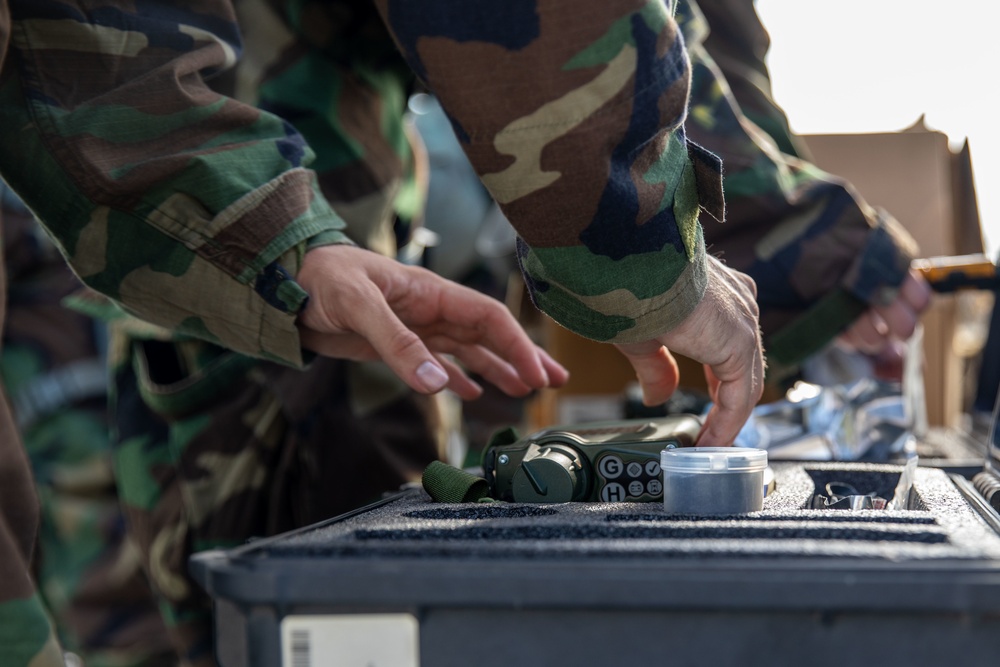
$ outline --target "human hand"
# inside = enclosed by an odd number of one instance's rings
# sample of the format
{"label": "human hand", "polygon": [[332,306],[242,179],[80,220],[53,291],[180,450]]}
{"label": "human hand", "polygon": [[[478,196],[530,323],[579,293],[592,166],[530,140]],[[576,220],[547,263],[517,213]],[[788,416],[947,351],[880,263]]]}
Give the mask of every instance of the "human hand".
{"label": "human hand", "polygon": [[839,336],[838,342],[850,348],[869,355],[875,356],[900,349],[893,341],[904,341],[912,335],[921,314],[931,303],[931,287],[918,271],[911,269],[901,285],[893,302],[885,306],[873,306],[866,311]]}
{"label": "human hand", "polygon": [[680,325],[653,340],[642,343],[616,346],[628,359],[635,370],[647,405],[656,405],[668,399],[678,386],[679,372],[671,350],[703,363],[713,404],[697,440],[697,446],[727,446],[732,444],[763,392],[764,366],[755,283],[750,277],[727,267],[714,258],[708,256],[708,285],[704,297],[696,308]]}
{"label": "human hand", "polygon": [[306,252],[297,280],[310,295],[309,303],[299,315],[298,324],[304,346],[322,355],[357,360],[381,359],[409,386],[420,393],[435,393],[447,387],[467,401],[478,397],[483,391],[448,354],[511,396],[524,396],[534,389],[561,386],[568,378],[568,372],[530,339],[504,305],[497,300],[443,278],[423,268],[409,266],[354,246],[330,245]]}

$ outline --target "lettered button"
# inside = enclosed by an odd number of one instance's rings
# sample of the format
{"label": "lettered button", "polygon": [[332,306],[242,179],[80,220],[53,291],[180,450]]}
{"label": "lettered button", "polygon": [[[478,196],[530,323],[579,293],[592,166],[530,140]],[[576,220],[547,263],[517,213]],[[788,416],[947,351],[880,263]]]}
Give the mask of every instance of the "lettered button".
{"label": "lettered button", "polygon": [[626,496],[625,489],[621,484],[615,483],[609,483],[601,490],[601,499],[605,502],[619,502],[624,501]]}
{"label": "lettered button", "polygon": [[599,471],[601,475],[608,479],[614,479],[621,475],[624,468],[622,460],[618,456],[609,455],[602,459],[599,465]]}

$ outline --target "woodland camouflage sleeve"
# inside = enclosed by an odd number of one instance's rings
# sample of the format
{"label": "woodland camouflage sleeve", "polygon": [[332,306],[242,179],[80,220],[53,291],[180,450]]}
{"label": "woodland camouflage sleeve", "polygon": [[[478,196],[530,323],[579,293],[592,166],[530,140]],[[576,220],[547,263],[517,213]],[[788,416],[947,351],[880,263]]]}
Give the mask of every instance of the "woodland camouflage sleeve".
{"label": "woodland camouflage sleeve", "polygon": [[343,223],[319,193],[313,172],[305,168],[313,155],[299,135],[279,118],[210,91],[203,79],[232,65],[239,51],[239,33],[228,1],[206,0],[196,3],[111,3],[92,0],[11,0],[12,30],[10,51],[0,81],[0,119],[5,145],[0,157],[0,173],[43,221],[82,280],[143,319],[255,356],[301,365],[301,352],[294,320],[308,296],[294,280],[305,244],[318,235],[339,242]]}
{"label": "woodland camouflage sleeve", "polygon": [[721,165],[715,156],[686,141],[683,125],[690,79],[689,62],[670,7],[661,0],[606,0],[582,3],[577,0],[513,0],[498,2],[377,0],[388,25],[411,67],[440,99],[472,163],[518,233],[520,261],[533,301],[558,322],[582,335],[611,343],[646,340],[682,322],[701,299],[707,278],[699,208],[722,220]]}

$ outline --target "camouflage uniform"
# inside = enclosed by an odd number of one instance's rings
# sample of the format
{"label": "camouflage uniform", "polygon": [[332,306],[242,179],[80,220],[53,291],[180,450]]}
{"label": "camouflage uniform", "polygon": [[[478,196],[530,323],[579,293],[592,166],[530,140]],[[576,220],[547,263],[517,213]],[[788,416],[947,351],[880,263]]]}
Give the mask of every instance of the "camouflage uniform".
{"label": "camouflage uniform", "polygon": [[[305,98],[290,106],[329,110],[334,95],[344,140],[334,154],[318,148],[321,172],[362,195],[345,197],[335,214],[308,165],[314,154],[287,122],[211,92],[202,77],[222,71],[236,59],[239,47],[235,21],[224,1],[163,4],[8,0],[14,17],[13,51],[0,82],[0,127],[16,127],[0,158],[0,170],[58,237],[67,257],[83,280],[143,320],[248,355],[298,367],[303,361],[294,321],[307,296],[294,279],[305,251],[320,244],[346,242],[343,219],[377,223],[391,197],[395,156],[383,148],[403,145],[395,122],[402,110],[399,66],[384,28],[372,20],[364,0],[271,2],[310,40],[337,45],[336,35],[355,37],[324,54],[343,74],[324,100],[330,69],[306,56],[303,67],[279,58]],[[579,334],[614,343],[644,340],[682,322],[702,298],[707,278],[700,210],[719,220],[723,215],[721,164],[713,154],[688,139],[684,124],[693,72],[672,8],[657,0],[608,0],[581,6],[578,0],[522,0],[500,3],[382,0],[374,3],[412,69],[441,100],[472,163],[519,233],[519,258],[532,298],[543,310]],[[117,463],[129,507],[167,514],[147,523],[179,530],[140,535],[161,594],[187,600],[186,582],[170,575],[191,550],[247,536],[246,526],[280,529],[283,522],[310,518],[286,497],[271,506],[265,467],[279,455],[269,425],[280,421],[282,384],[267,377],[267,367],[242,368],[210,347],[194,344],[193,361],[146,369],[151,384],[118,397],[121,415],[137,415],[157,397],[179,410],[167,429],[151,435],[144,422],[136,433],[122,422]],[[215,446],[191,447],[198,438],[212,439],[204,420],[186,420],[185,405],[158,389],[189,372],[218,365],[247,384],[242,413],[254,415],[251,441],[232,433],[216,434]],[[202,609],[180,609],[176,620],[190,662],[207,660],[208,638],[196,628]],[[229,488],[215,488],[213,471],[243,468]],[[26,579],[20,589],[0,583],[0,600],[31,596]],[[289,119],[304,133],[315,113]],[[216,393],[212,382],[202,385],[200,402]],[[123,361],[132,351],[116,345],[112,358]],[[151,333],[146,350],[163,342]],[[184,469],[181,484],[169,478]]]}
{"label": "camouflage uniform", "polygon": [[[187,559],[194,550],[239,545],[250,537],[272,535],[334,516],[378,499],[381,494],[417,480],[442,447],[436,398],[416,394],[381,364],[316,359],[303,371],[263,361],[131,319],[116,319],[111,333],[118,484],[131,527],[157,590],[177,648],[187,664],[211,660],[211,603],[187,572]],[[371,5],[341,6],[335,24],[322,3],[293,6],[244,0],[235,3],[247,49],[231,80],[213,81],[212,87],[289,119],[317,154],[313,167],[323,196],[348,223],[349,236],[358,244],[392,256],[406,237],[394,229],[400,189],[405,184],[412,155],[402,127],[405,102],[413,77],[389,40],[370,40],[385,29]]]}
{"label": "camouflage uniform", "polygon": [[124,521],[115,490],[107,416],[107,372],[102,352],[103,329],[86,317],[61,307],[60,300],[79,288],[79,283],[25,207],[0,183],[4,248],[8,282],[8,312],[4,326],[0,370],[32,467],[42,509],[35,570],[40,593],[54,618],[62,647],[81,656],[88,667],[169,664],[173,652],[135,547],[126,537]]}
{"label": "camouflage uniform", "polygon": [[[909,237],[889,216],[859,200],[848,184],[800,159],[784,118],[772,101],[763,60],[768,42],[750,0],[706,1],[706,15],[692,2],[680,3],[675,25],[656,3],[632,2],[637,13],[624,17],[618,2],[580,9],[577,3],[513,3],[504,9],[483,8],[455,15],[384,0],[390,26],[412,66],[442,102],[475,168],[521,236],[520,258],[532,298],[544,311],[578,333],[602,341],[625,342],[645,339],[685,317],[701,292],[703,243],[757,280],[768,361],[779,374],[822,347],[871,304],[892,300],[915,250]],[[547,38],[564,38],[563,29],[591,35],[592,45],[579,51],[579,41],[552,45]],[[523,94],[520,80],[529,71],[546,85]],[[726,169],[724,196],[715,155],[721,155]],[[703,231],[696,222],[699,204],[709,215]],[[722,218],[722,198],[728,213],[725,226],[708,219]],[[621,88],[620,66],[629,85]]]}
{"label": "camouflage uniform", "polygon": [[[85,280],[160,324],[194,332],[237,349],[296,365],[303,361],[293,320],[307,297],[292,279],[308,243],[343,242],[343,223],[320,195],[313,175],[301,165],[310,156],[300,137],[281,121],[209,93],[200,75],[226,66],[239,45],[230,11],[203,2],[199,12],[142,5],[131,13],[98,2],[82,8],[69,2],[0,2],[0,29],[4,58],[0,89],[0,125],[4,136],[0,173],[46,222]],[[0,427],[0,665],[61,664],[60,653],[28,574],[38,510],[26,462],[4,402]]]}

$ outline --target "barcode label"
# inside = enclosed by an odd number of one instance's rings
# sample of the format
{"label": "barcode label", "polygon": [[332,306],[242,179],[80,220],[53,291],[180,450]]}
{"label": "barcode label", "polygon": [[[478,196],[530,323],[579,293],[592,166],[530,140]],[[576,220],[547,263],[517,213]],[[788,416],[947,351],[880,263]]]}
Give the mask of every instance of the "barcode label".
{"label": "barcode label", "polygon": [[331,664],[340,667],[419,667],[419,624],[412,614],[357,614],[359,615],[286,616],[281,623],[282,667],[324,667]]}
{"label": "barcode label", "polygon": [[291,653],[291,667],[312,667],[310,635],[309,630],[299,628],[291,631],[290,647]]}

